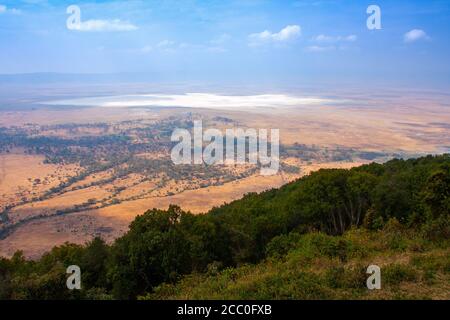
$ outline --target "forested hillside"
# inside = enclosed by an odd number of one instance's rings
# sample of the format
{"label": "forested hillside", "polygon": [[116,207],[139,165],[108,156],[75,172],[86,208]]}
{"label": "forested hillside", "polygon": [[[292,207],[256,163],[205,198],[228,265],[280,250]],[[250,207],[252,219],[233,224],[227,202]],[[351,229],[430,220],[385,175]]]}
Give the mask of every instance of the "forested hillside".
{"label": "forested hillside", "polygon": [[[150,210],[133,221],[128,232],[109,246],[98,238],[85,246],[68,244],[55,248],[38,261],[26,261],[19,251],[10,259],[0,259],[0,299],[110,299],[228,298],[304,299],[313,298],[448,298],[450,273],[450,155],[441,155],[408,160],[394,160],[382,165],[374,163],[349,170],[321,170],[278,189],[258,194],[249,194],[242,199],[212,210],[204,215],[192,215],[173,205],[166,211]],[[381,265],[386,290],[370,295],[365,287],[365,268],[372,263]],[[69,291],[66,287],[66,268],[70,265],[79,265],[82,272],[82,291]]]}

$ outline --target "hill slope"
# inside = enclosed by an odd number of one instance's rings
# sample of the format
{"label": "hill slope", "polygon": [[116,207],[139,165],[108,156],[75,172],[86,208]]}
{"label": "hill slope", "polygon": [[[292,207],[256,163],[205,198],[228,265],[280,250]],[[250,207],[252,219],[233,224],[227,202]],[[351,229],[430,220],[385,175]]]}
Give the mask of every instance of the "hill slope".
{"label": "hill slope", "polygon": [[[448,298],[450,218],[450,155],[407,160],[393,160],[383,165],[372,164],[348,170],[321,170],[278,189],[258,194],[249,194],[242,199],[212,210],[208,214],[195,216],[173,205],[167,211],[153,209],[138,217],[131,223],[129,231],[109,247],[99,238],[84,246],[68,244],[55,248],[38,261],[26,261],[19,252],[10,259],[0,259],[0,299],[70,299],[74,298],[105,299],[109,298],[132,299],[137,297],[154,298],[335,298]],[[387,289],[369,294],[365,286],[365,269],[370,264],[380,264]],[[70,291],[66,289],[66,266],[79,265],[82,271],[82,291]]]}

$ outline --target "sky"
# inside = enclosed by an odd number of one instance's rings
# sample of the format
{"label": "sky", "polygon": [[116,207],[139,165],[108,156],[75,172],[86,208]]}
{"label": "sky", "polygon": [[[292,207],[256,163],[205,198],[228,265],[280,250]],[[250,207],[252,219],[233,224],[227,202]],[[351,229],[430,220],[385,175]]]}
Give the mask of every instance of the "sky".
{"label": "sky", "polygon": [[[159,78],[217,82],[224,81],[258,81],[353,83],[409,85],[446,86],[450,85],[450,0],[373,0],[369,1],[361,0],[214,0],[78,1],[32,0],[12,1],[0,0],[0,74],[12,74],[41,72],[70,73],[147,73]],[[377,5],[381,11],[381,29],[369,30],[366,22],[370,15],[366,11],[369,5]],[[81,11],[79,24],[68,12],[69,5],[75,5]]]}

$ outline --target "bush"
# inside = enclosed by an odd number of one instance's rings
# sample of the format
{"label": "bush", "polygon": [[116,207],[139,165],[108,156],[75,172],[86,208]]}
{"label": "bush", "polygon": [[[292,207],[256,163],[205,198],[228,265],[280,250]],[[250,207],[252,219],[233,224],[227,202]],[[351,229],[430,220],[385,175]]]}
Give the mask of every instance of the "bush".
{"label": "bush", "polygon": [[446,272],[446,270],[450,264],[450,257],[445,255],[439,255],[436,254],[432,255],[422,255],[411,258],[411,265],[424,271],[425,272],[429,272],[436,273],[440,271]]}
{"label": "bush", "polygon": [[300,272],[295,273],[273,274],[256,284],[252,290],[247,289],[244,295],[241,290],[239,298],[248,299],[296,299],[305,300],[328,299],[332,298],[332,293],[325,285],[321,279],[312,273]]}
{"label": "bush", "polygon": [[392,264],[382,269],[381,277],[382,281],[388,284],[393,285],[397,285],[405,281],[413,281],[417,279],[417,271],[412,267],[407,265],[397,264]]}
{"label": "bush", "polygon": [[341,266],[336,266],[331,268],[326,271],[325,276],[326,283],[333,288],[345,288],[362,289],[366,288],[366,278],[367,280],[366,269],[361,265],[351,268],[345,268]]}
{"label": "bush", "polygon": [[342,261],[346,261],[347,257],[347,250],[349,246],[348,242],[340,237],[335,237],[324,235],[326,234],[317,233],[312,236],[311,240],[311,244],[317,253],[323,256],[332,257],[330,258],[338,257]]}
{"label": "bush", "polygon": [[383,228],[384,224],[384,220],[382,216],[373,208],[370,208],[366,213],[363,220],[363,227],[370,230],[379,230]]}
{"label": "bush", "polygon": [[299,246],[299,242],[301,238],[301,235],[297,233],[292,233],[285,235],[281,235],[274,238],[269,242],[266,248],[266,256],[272,258],[278,259],[286,255],[290,251],[294,249]]}
{"label": "bush", "polygon": [[433,220],[429,221],[423,225],[422,229],[423,237],[429,240],[434,242],[438,242],[442,240],[450,240],[450,215],[443,215]]}

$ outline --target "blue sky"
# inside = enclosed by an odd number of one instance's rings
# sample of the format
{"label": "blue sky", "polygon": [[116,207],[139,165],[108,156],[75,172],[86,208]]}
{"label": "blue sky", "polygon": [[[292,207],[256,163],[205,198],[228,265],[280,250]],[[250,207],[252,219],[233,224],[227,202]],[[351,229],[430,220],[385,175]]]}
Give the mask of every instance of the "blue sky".
{"label": "blue sky", "polygon": [[[305,82],[391,83],[399,85],[424,84],[429,86],[448,85],[450,77],[450,0],[397,0],[393,1],[307,0],[278,1],[260,0],[230,0],[94,1],[68,1],[34,0],[10,1],[0,0],[0,74],[42,72],[79,73],[107,73],[140,72],[162,74],[171,79],[214,81],[227,80]],[[366,8],[374,3],[381,8],[382,30],[368,30]],[[82,26],[76,30],[68,30],[66,23],[69,16],[65,10],[72,4],[80,6]]]}

